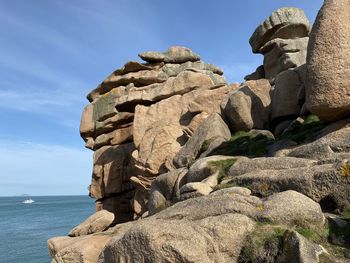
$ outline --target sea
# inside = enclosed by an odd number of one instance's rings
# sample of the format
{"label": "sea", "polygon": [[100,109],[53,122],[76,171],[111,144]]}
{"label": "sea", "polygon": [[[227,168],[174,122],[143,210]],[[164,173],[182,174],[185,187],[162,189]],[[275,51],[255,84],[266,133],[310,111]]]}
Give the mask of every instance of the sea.
{"label": "sea", "polygon": [[89,216],[94,213],[94,200],[87,196],[30,196],[36,202],[29,204],[22,204],[26,197],[0,197],[0,263],[42,263],[51,262],[47,247],[47,240],[52,237],[57,236],[65,236],[72,228],[80,223]]}

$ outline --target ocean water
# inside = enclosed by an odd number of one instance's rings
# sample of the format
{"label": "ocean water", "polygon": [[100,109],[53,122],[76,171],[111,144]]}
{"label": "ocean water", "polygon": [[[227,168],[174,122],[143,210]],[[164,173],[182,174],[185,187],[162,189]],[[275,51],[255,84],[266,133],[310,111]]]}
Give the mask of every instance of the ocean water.
{"label": "ocean water", "polygon": [[35,202],[31,204],[23,204],[24,197],[0,197],[0,263],[40,263],[51,262],[46,242],[50,237],[66,235],[75,226],[81,222],[94,212],[94,203],[92,199],[87,196],[39,196],[41,197],[30,196]]}

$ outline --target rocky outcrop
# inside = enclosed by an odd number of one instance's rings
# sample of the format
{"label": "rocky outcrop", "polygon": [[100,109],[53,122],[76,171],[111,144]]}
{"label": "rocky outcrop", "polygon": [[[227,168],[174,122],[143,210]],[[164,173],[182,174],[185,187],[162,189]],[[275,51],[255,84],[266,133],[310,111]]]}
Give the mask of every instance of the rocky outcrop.
{"label": "rocky outcrop", "polygon": [[[202,62],[197,54],[185,47],[171,47],[165,52],[144,52],[139,55],[146,63],[131,61],[115,71],[87,96],[90,102],[83,111],[80,130],[88,148],[94,150],[94,163],[90,194],[96,201],[96,213],[70,231],[69,237],[59,237],[48,240],[49,250],[54,262],[234,262],[238,263],[331,262],[348,262],[349,255],[350,163],[350,120],[346,118],[349,105],[346,71],[347,25],[338,25],[341,19],[346,20],[348,7],[344,1],[326,1],[312,32],[307,66],[305,63],[310,25],[303,11],[297,8],[280,8],[257,28],[250,40],[253,52],[264,54],[264,63],[241,84],[226,84],[222,70],[213,65]],[[333,30],[329,34],[325,31],[331,26]]]}
{"label": "rocky outcrop", "polygon": [[[350,130],[345,120],[340,123],[331,125],[319,131],[319,139],[299,146],[290,147],[274,152],[275,157],[266,157],[250,159],[248,158],[239,158],[230,168],[227,177],[220,183],[224,185],[228,184],[241,185],[249,188],[256,194],[260,196],[268,196],[272,194],[287,190],[294,190],[304,194],[323,205],[325,210],[329,210],[334,211],[338,209],[342,210],[349,204],[350,200],[349,184],[350,184],[349,178],[340,173],[340,167],[346,165],[340,161],[350,159],[350,136]],[[334,200],[334,204],[330,207],[328,207],[326,200]],[[333,130],[336,126],[339,130]]]}
{"label": "rocky outcrop", "polygon": [[[259,216],[259,206],[264,204],[257,198],[246,196],[228,194],[216,195],[201,198],[197,200],[191,199],[178,204],[142,222],[136,223],[121,239],[113,239],[106,247],[100,258],[99,262],[111,262],[115,261],[126,262],[142,260],[153,262],[160,262],[165,259],[171,262],[235,262],[239,258],[246,236],[257,226],[252,217]],[[314,212],[319,214],[319,218],[314,221],[322,224],[324,218],[316,204]],[[291,213],[291,220],[298,217],[297,213]],[[196,250],[189,244],[194,242],[196,245]],[[226,213],[219,212],[224,210]]]}
{"label": "rocky outcrop", "polygon": [[318,15],[310,36],[310,43],[308,48],[307,71],[308,69],[306,92],[307,105],[310,111],[318,116],[322,119],[330,121],[338,120],[350,115],[350,60],[348,59],[350,51],[350,46],[349,42],[350,36],[350,25],[344,22],[350,20],[350,11],[349,2],[345,0],[336,1],[326,0]]}
{"label": "rocky outcrop", "polygon": [[[271,197],[265,201],[238,189],[231,191],[224,189],[208,196],[191,199],[178,203],[150,217],[135,222],[117,225],[103,233],[90,236],[71,238],[56,238],[49,241],[49,248],[54,258],[54,262],[58,262],[63,257],[77,260],[74,262],[129,262],[137,261],[146,262],[160,262],[167,260],[174,262],[238,262],[247,238],[259,226],[258,222],[270,222],[274,224],[283,223],[284,226],[291,226],[303,219],[305,226],[323,226],[325,219],[318,204],[306,197],[293,191],[288,191]],[[100,250],[99,260],[95,260],[96,255],[95,250],[87,250],[81,251],[79,247],[70,245],[70,251],[67,244],[91,241],[89,246],[94,244],[93,240],[103,238],[109,239],[108,243],[103,242],[94,248]],[[287,202],[292,205],[288,206],[282,202]],[[191,244],[196,244],[195,250]],[[303,203],[303,207],[298,205]],[[94,261],[89,261],[91,257]]]}
{"label": "rocky outcrop", "polygon": [[[215,66],[201,61],[198,55],[186,47],[171,47],[167,52],[145,52],[138,55],[148,63],[141,63],[132,61],[127,63],[121,68],[116,70],[88,95],[91,104],[87,105],[83,112],[80,128],[81,135],[86,142],[86,146],[94,151],[94,164],[92,180],[90,187],[90,195],[97,199],[96,205],[97,209],[106,209],[114,213],[116,217],[116,222],[124,222],[141,216],[145,211],[151,181],[158,175],[175,169],[173,159],[185,146],[187,142],[196,133],[195,138],[202,136],[200,131],[196,131],[203,121],[213,113],[220,113],[220,104],[222,99],[233,87],[226,85],[222,70]],[[224,135],[219,135],[212,132],[200,139],[207,140],[217,136],[222,137],[227,141],[231,136],[225,124],[221,119]],[[188,158],[195,158],[199,148],[197,152],[187,153]]]}

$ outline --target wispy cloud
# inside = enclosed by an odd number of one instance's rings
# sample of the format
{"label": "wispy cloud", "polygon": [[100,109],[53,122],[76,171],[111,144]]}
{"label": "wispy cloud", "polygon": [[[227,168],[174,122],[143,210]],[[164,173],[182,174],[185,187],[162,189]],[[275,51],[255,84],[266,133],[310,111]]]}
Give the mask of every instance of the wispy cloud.
{"label": "wispy cloud", "polygon": [[92,152],[88,150],[65,147],[57,145],[39,144],[30,142],[12,141],[0,141],[0,161],[1,167],[0,180],[2,183],[0,187],[0,195],[4,195],[21,194],[22,188],[17,190],[17,193],[7,193],[7,189],[1,186],[8,184],[30,185],[32,189],[27,189],[26,192],[34,195],[39,193],[42,194],[46,190],[41,188],[44,185],[57,185],[54,193],[46,191],[46,194],[68,194],[66,189],[72,189],[73,184],[76,190],[69,193],[71,194],[87,194],[86,188],[90,181],[92,162]]}
{"label": "wispy cloud", "polygon": [[[28,91],[22,91],[0,90],[0,100],[3,102],[0,104],[0,108],[4,108],[21,111],[32,112],[38,113],[45,109],[44,114],[51,114],[55,111],[60,109],[58,108],[63,108],[74,105],[76,101],[82,102],[82,99],[73,96],[69,96],[69,94],[61,94],[57,92],[40,92],[36,91],[32,92]],[[53,108],[47,108],[51,106]]]}
{"label": "wispy cloud", "polygon": [[[137,0],[117,1],[110,0],[102,1],[92,1],[86,0],[82,2],[76,1],[58,1],[56,4],[60,6],[81,18],[86,19],[87,16],[94,26],[99,27],[101,31],[105,31],[116,36],[108,38],[111,40],[115,39],[115,45],[121,48],[119,49],[128,48],[132,45],[140,43],[137,40],[142,40],[142,44],[153,43],[154,46],[162,46],[164,43],[162,37],[157,30],[159,30],[159,26],[162,21],[158,21],[160,15],[156,13],[156,5],[150,1]],[[145,14],[147,14],[147,18],[145,18]]]}
{"label": "wispy cloud", "polygon": [[55,48],[55,50],[61,50],[71,55],[80,59],[86,60],[89,55],[93,54],[93,50],[90,49],[86,46],[80,44],[82,43],[69,36],[56,30],[52,27],[48,27],[42,24],[35,23],[32,21],[27,21],[23,20],[20,16],[14,15],[11,11],[3,7],[0,10],[0,20],[2,24],[17,30],[21,33],[30,34],[30,37],[38,40],[43,41]]}
{"label": "wispy cloud", "polygon": [[20,59],[5,54],[0,62],[0,68],[9,72],[9,76],[4,74],[0,82],[0,108],[18,111],[32,112],[37,114],[48,115],[53,115],[57,117],[57,122],[62,123],[72,122],[72,118],[80,115],[83,105],[87,103],[85,96],[90,86],[90,84],[68,73],[52,67],[29,56],[24,56]]}

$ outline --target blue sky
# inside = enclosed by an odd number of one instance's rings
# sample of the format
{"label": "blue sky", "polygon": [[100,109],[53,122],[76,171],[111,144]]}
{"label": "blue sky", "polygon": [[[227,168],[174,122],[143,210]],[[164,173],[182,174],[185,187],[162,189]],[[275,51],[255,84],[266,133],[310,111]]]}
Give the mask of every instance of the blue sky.
{"label": "blue sky", "polygon": [[220,66],[229,82],[241,82],[244,75],[252,72],[262,61],[262,56],[252,54],[248,41],[255,28],[277,8],[291,6],[303,8],[312,23],[323,1],[319,0],[307,1],[303,0],[287,1],[283,0],[207,1],[183,0],[172,1],[156,0],[34,0],[30,1],[18,0],[0,0],[0,175],[0,196],[28,193],[34,195],[87,194],[87,187],[90,182],[92,163],[92,152],[84,148],[84,144],[79,135],[79,125],[82,108],[88,103],[85,95],[114,70],[130,60],[138,60],[137,54],[143,51],[154,50],[162,51],[173,45],[181,45],[189,47],[199,54],[204,61]]}

